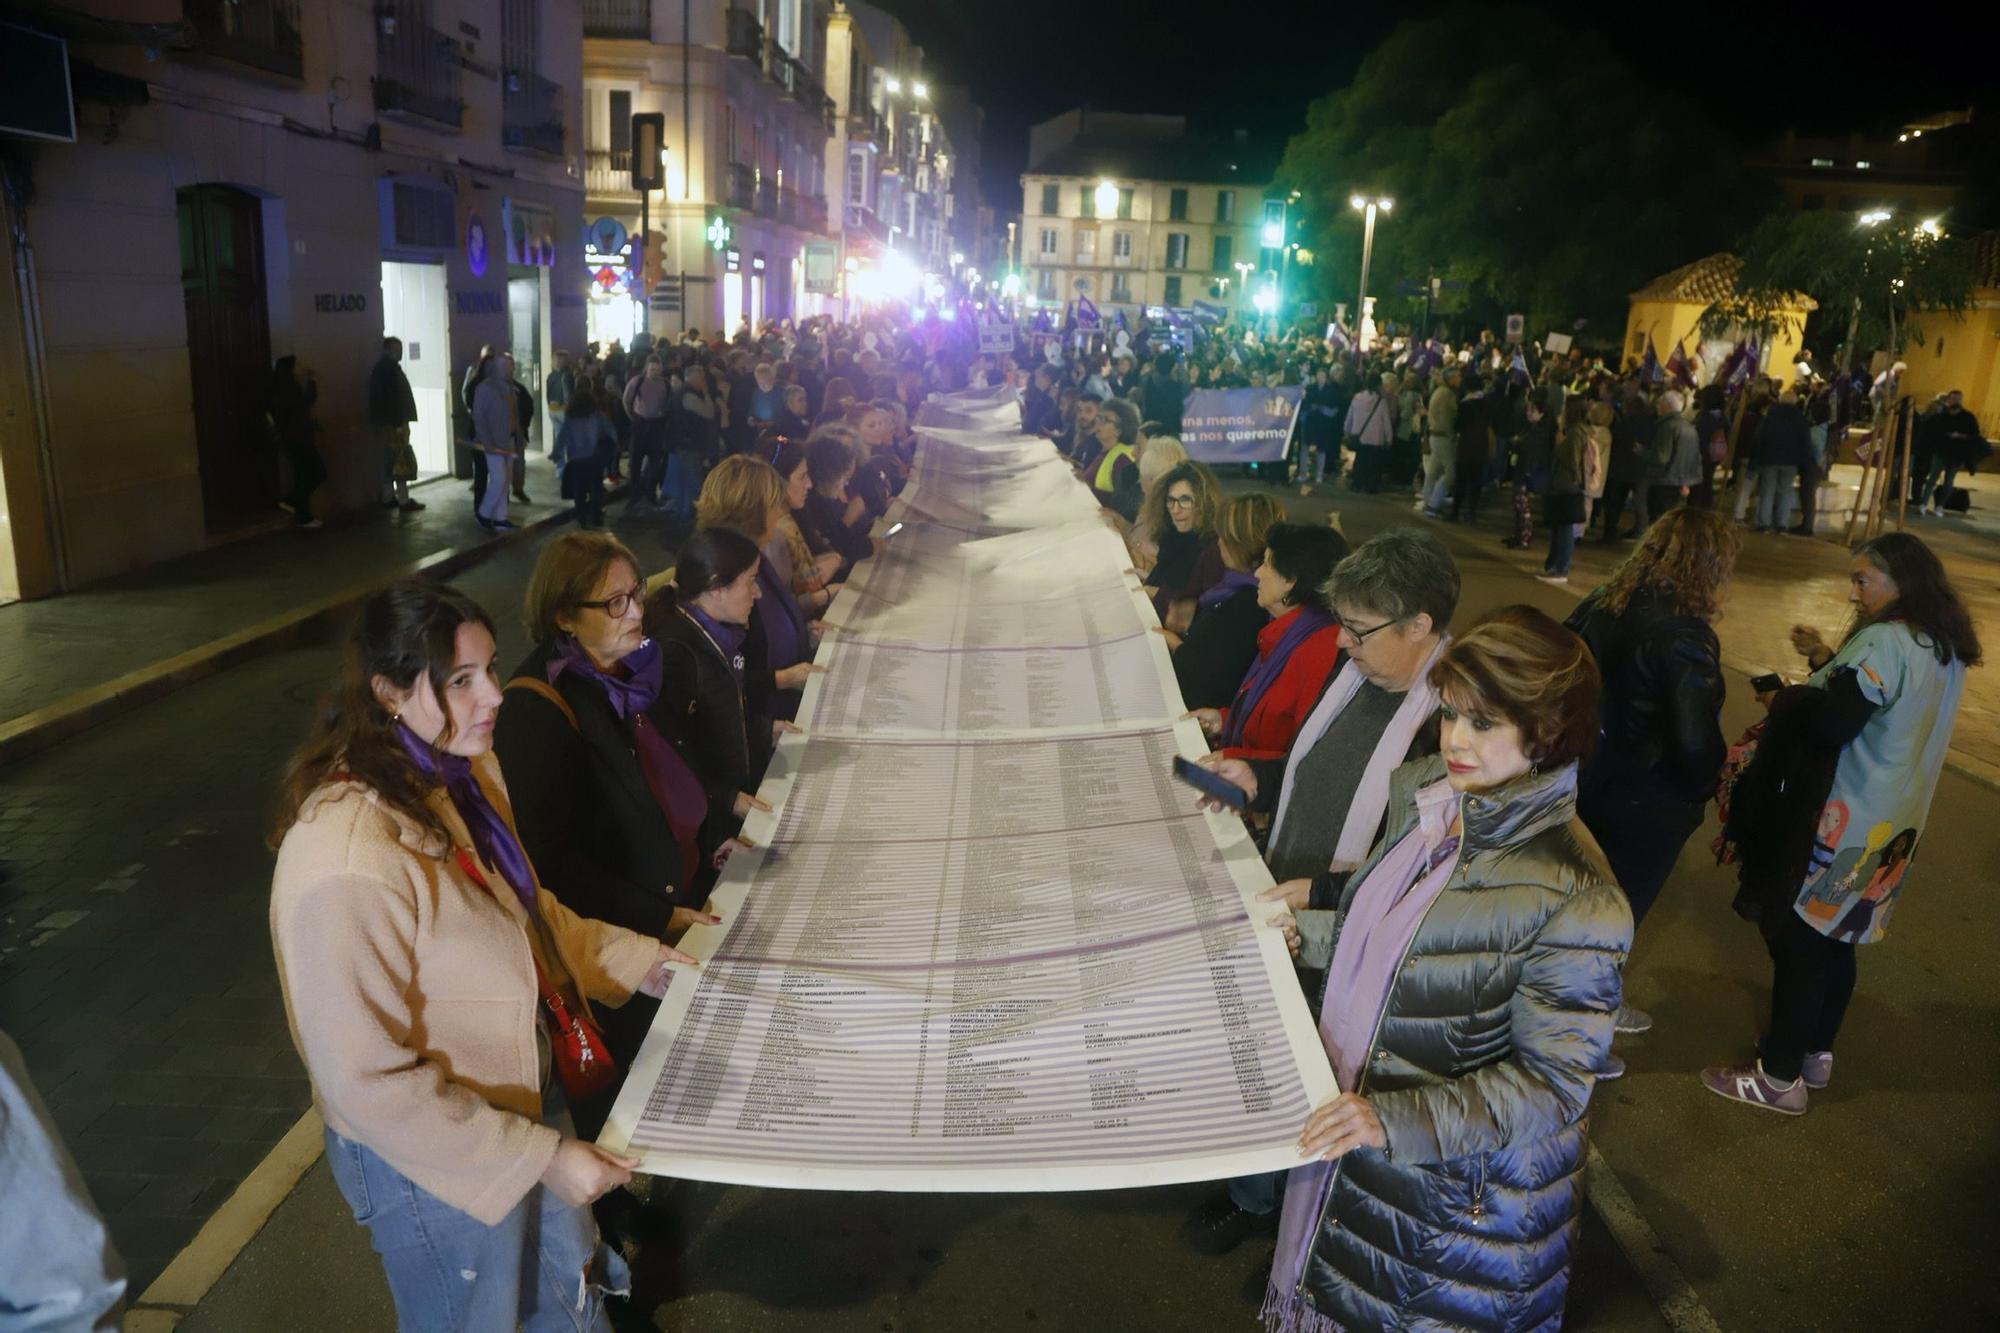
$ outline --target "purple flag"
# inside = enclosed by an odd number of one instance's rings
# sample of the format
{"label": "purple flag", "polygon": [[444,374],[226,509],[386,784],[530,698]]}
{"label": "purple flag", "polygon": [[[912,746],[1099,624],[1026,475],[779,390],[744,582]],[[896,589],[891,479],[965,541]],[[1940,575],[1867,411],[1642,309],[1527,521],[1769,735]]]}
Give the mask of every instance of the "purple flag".
{"label": "purple flag", "polygon": [[1675,384],[1685,388],[1693,388],[1695,381],[1691,363],[1684,353],[1682,342],[1677,344],[1667,363],[1666,369]]}
{"label": "purple flag", "polygon": [[1524,352],[1517,346],[1513,354],[1509,369],[1509,377],[1516,383],[1526,386],[1531,385],[1532,379],[1525,359]]}
{"label": "purple flag", "polygon": [[1077,326],[1083,328],[1098,328],[1101,322],[1101,316],[1098,309],[1086,294],[1080,293],[1076,301],[1075,316]]}

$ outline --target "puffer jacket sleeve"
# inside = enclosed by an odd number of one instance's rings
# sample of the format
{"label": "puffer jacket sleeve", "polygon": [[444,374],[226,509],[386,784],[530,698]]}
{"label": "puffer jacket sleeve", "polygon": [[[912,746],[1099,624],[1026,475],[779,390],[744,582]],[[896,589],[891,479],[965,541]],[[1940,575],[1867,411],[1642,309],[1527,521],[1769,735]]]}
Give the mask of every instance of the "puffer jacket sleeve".
{"label": "puffer jacket sleeve", "polygon": [[1524,966],[1509,1006],[1512,1053],[1505,1059],[1441,1083],[1381,1093],[1369,1098],[1384,1127],[1392,1159],[1407,1164],[1436,1164],[1550,1136],[1583,1116],[1598,1069],[1610,1047],[1622,993],[1621,974],[1633,931],[1629,904],[1613,881],[1594,877],[1573,892],[1545,922],[1527,948]]}
{"label": "puffer jacket sleeve", "polygon": [[1728,747],[1719,724],[1726,688],[1720,661],[1719,642],[1709,625],[1689,618],[1651,649],[1657,660],[1648,664],[1663,702],[1668,764],[1678,781],[1681,796],[1693,802],[1706,802],[1716,790]]}

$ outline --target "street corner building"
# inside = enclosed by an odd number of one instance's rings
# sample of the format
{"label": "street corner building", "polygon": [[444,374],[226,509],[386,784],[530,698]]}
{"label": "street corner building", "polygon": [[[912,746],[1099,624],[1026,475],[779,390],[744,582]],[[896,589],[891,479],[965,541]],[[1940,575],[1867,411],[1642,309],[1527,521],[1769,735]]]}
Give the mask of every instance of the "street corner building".
{"label": "street corner building", "polygon": [[523,383],[538,386],[557,348],[579,348],[584,336],[581,0],[106,0],[88,5],[26,7],[0,35],[9,52],[0,134],[11,255],[0,299],[0,598],[44,596],[280,523],[281,462],[265,417],[273,362],[291,355],[317,380],[317,447],[328,472],[318,507],[333,511],[373,503],[381,482],[381,453],[366,431],[367,383],[385,333],[401,337],[418,415],[411,437],[421,476],[455,472],[455,387],[484,344],[514,353]]}

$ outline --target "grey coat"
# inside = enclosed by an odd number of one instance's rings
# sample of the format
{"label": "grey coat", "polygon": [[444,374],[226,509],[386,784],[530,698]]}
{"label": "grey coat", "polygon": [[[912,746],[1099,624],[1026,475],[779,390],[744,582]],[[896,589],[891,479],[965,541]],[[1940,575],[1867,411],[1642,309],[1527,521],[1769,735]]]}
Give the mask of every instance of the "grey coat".
{"label": "grey coat", "polygon": [[[1357,1092],[1369,1099],[1385,1130],[1389,1148],[1354,1150],[1339,1160],[1306,1267],[1303,1294],[1318,1313],[1349,1329],[1541,1330],[1560,1326],[1580,1216],[1588,1099],[1611,1040],[1633,928],[1629,906],[1594,840],[1575,816],[1576,768],[1570,765],[1463,799],[1463,845],[1447,885],[1425,915],[1394,981]],[[1434,756],[1404,765],[1391,777],[1390,824],[1367,865],[1350,878],[1338,913],[1301,913],[1302,964],[1325,966],[1350,903],[1376,862],[1416,824],[1415,792],[1445,775],[1444,759]]]}

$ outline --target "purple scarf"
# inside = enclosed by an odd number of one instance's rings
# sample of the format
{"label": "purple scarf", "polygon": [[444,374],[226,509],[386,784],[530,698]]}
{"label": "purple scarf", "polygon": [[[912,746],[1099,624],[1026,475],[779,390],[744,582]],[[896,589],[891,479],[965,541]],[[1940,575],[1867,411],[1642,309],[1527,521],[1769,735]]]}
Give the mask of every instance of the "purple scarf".
{"label": "purple scarf", "polygon": [[805,618],[786,580],[769,559],[760,560],[757,578],[762,592],[755,612],[764,627],[767,649],[767,666],[774,671],[781,670],[807,660],[810,655],[810,639]]}
{"label": "purple scarf", "polygon": [[682,857],[682,894],[690,892],[700,870],[700,830],[708,814],[707,796],[697,776],[655,727],[649,714],[662,684],[662,655],[659,643],[649,638],[618,663],[628,674],[621,676],[601,671],[572,636],[564,635],[547,667],[547,678],[553,685],[564,673],[573,671],[595,683],[604,693],[615,713],[631,727],[634,752],[647,785],[669,826]]}
{"label": "purple scarf", "polygon": [[1212,608],[1242,590],[1256,588],[1255,574],[1228,569],[1217,583],[1201,594],[1198,599],[1198,606]]}
{"label": "purple scarf", "polygon": [[477,781],[470,759],[436,749],[399,723],[398,734],[406,751],[422,774],[443,786],[467,829],[479,858],[507,881],[532,919],[539,917],[535,878],[527,856],[507,821],[492,804]]}
{"label": "purple scarf", "polygon": [[1282,675],[1291,655],[1310,637],[1334,623],[1330,614],[1318,606],[1306,605],[1291,613],[1293,620],[1276,643],[1253,664],[1230,707],[1221,742],[1224,747],[1241,745],[1248,720],[1268,690]]}
{"label": "purple scarf", "polygon": [[739,690],[743,689],[745,666],[743,647],[748,632],[746,626],[726,624],[717,620],[692,603],[683,605],[682,609],[709,637],[719,650],[732,672]]}

